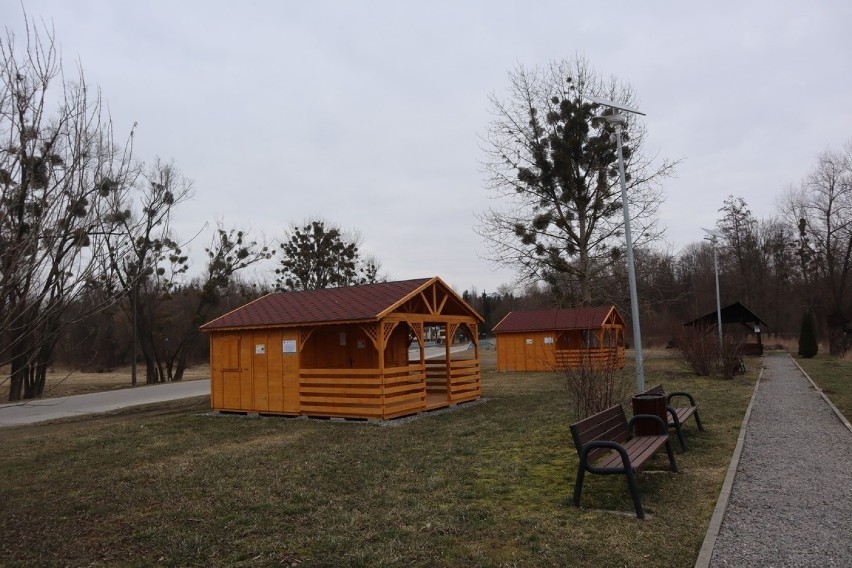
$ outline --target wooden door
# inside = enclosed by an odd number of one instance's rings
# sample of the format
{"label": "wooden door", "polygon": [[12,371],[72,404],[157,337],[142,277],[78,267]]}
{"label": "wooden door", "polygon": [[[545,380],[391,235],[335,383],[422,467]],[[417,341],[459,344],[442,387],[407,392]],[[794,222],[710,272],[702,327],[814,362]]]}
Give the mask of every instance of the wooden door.
{"label": "wooden door", "polygon": [[282,355],[281,366],[281,388],[282,396],[281,407],[283,413],[300,413],[299,397],[300,393],[299,384],[300,356],[299,334],[297,330],[284,330],[281,335],[281,342],[279,346]]}

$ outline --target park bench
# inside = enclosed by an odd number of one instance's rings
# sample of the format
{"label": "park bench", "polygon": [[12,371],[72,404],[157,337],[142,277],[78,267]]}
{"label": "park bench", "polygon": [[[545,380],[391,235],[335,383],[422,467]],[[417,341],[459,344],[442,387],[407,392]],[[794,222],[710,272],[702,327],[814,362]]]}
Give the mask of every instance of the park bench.
{"label": "park bench", "polygon": [[[666,395],[661,384],[640,393],[640,395],[657,395],[666,396],[666,406],[668,414],[668,426],[675,429],[680,444],[683,451],[686,451],[686,442],[682,427],[683,423],[691,416],[693,415],[699,431],[704,431],[700,418],[695,400],[693,396],[686,392],[673,392]],[[671,400],[677,397],[685,397],[689,402],[689,406],[671,406]]]}
{"label": "park bench", "polygon": [[[582,488],[585,472],[604,475],[619,474],[625,475],[637,518],[644,519],[644,513],[636,484],[635,473],[665,445],[672,471],[677,472],[677,468],[669,439],[667,426],[659,416],[642,414],[634,416],[628,423],[622,405],[616,405],[592,416],[575,423],[570,426],[574,443],[580,459],[578,469],[573,500],[574,504],[579,507]],[[643,420],[656,421],[659,426],[659,435],[635,436],[632,429],[635,423]]]}

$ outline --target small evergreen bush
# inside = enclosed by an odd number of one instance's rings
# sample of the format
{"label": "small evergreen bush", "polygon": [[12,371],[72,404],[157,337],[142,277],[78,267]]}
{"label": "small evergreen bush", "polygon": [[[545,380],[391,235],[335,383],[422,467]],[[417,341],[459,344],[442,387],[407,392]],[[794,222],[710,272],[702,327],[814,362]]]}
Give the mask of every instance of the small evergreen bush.
{"label": "small evergreen bush", "polygon": [[808,312],[803,315],[800,332],[799,345],[798,353],[801,357],[808,358],[814,357],[818,352],[818,346],[815,327],[812,314]]}

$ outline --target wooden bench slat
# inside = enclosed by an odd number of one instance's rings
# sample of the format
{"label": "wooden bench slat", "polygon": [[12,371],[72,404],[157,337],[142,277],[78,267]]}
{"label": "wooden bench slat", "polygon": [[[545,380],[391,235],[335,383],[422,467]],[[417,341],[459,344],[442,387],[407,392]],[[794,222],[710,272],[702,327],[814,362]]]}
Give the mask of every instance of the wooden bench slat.
{"label": "wooden bench slat", "polygon": [[642,444],[638,444],[640,452],[635,457],[631,456],[631,458],[636,460],[635,469],[640,469],[642,465],[653,457],[659,449],[665,445],[668,440],[668,435],[659,435],[661,436],[645,437],[640,438]]}
{"label": "wooden bench slat", "polygon": [[[697,409],[694,407],[674,407],[675,412],[678,417],[679,422],[682,423],[691,416],[692,416]],[[674,426],[674,421],[669,414],[669,426]]]}
{"label": "wooden bench slat", "polygon": [[[653,436],[649,437],[644,436],[632,438],[622,445],[627,452],[632,464],[633,468],[637,470],[641,468],[642,464],[653,456],[659,448],[665,444],[668,436]],[[594,463],[595,466],[602,467],[620,467],[622,464],[621,456],[615,450],[609,450],[604,459]]]}
{"label": "wooden bench slat", "polygon": [[582,443],[598,438],[599,432],[605,431],[615,425],[619,425],[623,420],[623,410],[617,406],[613,407],[574,424],[571,427]]}
{"label": "wooden bench slat", "polygon": [[620,422],[611,421],[601,425],[597,428],[584,434],[579,436],[580,443],[584,444],[590,441],[597,440],[611,440],[621,442],[629,438],[630,434],[623,418]]}
{"label": "wooden bench slat", "polygon": [[[572,434],[575,440],[575,446],[579,455],[584,444],[596,440],[607,440],[622,443],[629,439],[630,435],[623,409],[619,406],[614,406],[571,426]],[[589,453],[588,459],[591,464],[610,451],[606,449],[596,449]]]}

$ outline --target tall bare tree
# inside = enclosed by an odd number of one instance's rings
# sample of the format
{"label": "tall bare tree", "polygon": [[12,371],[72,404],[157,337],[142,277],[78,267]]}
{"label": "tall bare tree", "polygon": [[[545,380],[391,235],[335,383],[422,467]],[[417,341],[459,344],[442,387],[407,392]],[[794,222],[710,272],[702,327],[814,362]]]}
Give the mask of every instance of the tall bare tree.
{"label": "tall bare tree", "polygon": [[741,197],[729,196],[724,202],[723,206],[719,211],[725,215],[717,222],[717,226],[724,238],[726,246],[725,254],[722,258],[731,264],[736,276],[731,282],[737,287],[734,296],[748,305],[753,305],[753,301],[759,293],[761,276],[766,272],[762,262],[763,258],[760,252],[758,221],[754,217],[745,200]]}
{"label": "tall bare tree", "polygon": [[[184,293],[194,288],[198,291],[188,303],[187,308],[182,314],[184,321],[173,323],[171,331],[171,341],[162,341],[158,343],[162,349],[162,358],[165,362],[167,381],[180,381],[190,358],[196,348],[200,333],[199,326],[207,320],[222,300],[222,295],[233,284],[237,274],[247,268],[271,257],[273,253],[265,244],[252,240],[245,231],[237,229],[229,229],[219,226],[216,230],[210,246],[205,249],[208,259],[205,271],[202,276],[194,281],[192,285],[182,287]],[[172,313],[170,297],[165,297],[163,302],[165,309]],[[178,291],[172,291],[171,296],[177,295]]]}
{"label": "tall bare tree", "polygon": [[[617,167],[616,146],[611,125],[596,117],[609,111],[582,98],[587,93],[629,105],[637,105],[631,87],[614,79],[603,80],[582,57],[558,62],[543,70],[520,67],[509,73],[510,89],[507,101],[491,96],[494,118],[484,138],[489,189],[501,204],[480,215],[479,233],[489,245],[489,260],[514,268],[521,280],[543,280],[554,284],[567,278],[577,289],[575,304],[595,303],[595,282],[612,277],[611,265],[623,259],[624,244],[622,240],[624,225]],[[658,164],[644,153],[645,130],[640,120],[631,113],[624,131],[624,153],[634,245],[639,248],[661,236],[656,214],[660,198],[660,181],[673,172],[675,164],[665,159]]]}
{"label": "tall bare tree", "polygon": [[100,269],[106,235],[111,229],[106,212],[108,201],[130,178],[129,152],[113,143],[111,126],[103,111],[100,92],[90,89],[79,66],[74,74],[65,74],[52,31],[28,22],[25,15],[25,36],[21,45],[9,30],[0,40],[0,200],[0,366],[10,365],[10,400],[40,396],[44,388],[46,374],[57,339],[68,322],[68,306],[87,289],[103,279]]}
{"label": "tall bare tree", "polygon": [[813,171],[804,179],[799,188],[790,192],[787,197],[785,208],[790,223],[799,230],[799,253],[804,275],[808,273],[819,293],[817,301],[821,305],[829,336],[829,348],[832,355],[843,356],[848,348],[846,329],[852,318],[852,142],[848,142],[839,150],[826,150],[819,155]]}
{"label": "tall bare tree", "polygon": [[[179,283],[179,278],[189,270],[188,258],[175,240],[171,226],[172,216],[177,206],[192,196],[192,184],[172,165],[158,160],[138,178],[138,183],[113,196],[111,210],[107,216],[116,227],[107,241],[110,254],[109,264],[114,272],[114,286],[125,293],[125,306],[134,332],[133,345],[140,347],[146,367],[146,383],[165,382],[168,377],[162,360],[158,355],[154,340],[157,323],[158,304],[164,296],[170,294]],[[132,361],[132,383],[136,383],[136,356]]]}

